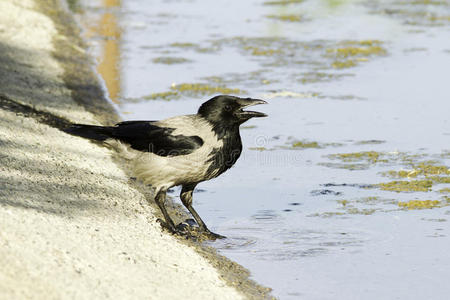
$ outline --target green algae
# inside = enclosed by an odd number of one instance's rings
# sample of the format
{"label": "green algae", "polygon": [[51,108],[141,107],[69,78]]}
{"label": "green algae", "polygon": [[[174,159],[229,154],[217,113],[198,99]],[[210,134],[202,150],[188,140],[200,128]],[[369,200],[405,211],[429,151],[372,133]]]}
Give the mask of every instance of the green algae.
{"label": "green algae", "polygon": [[141,97],[140,99],[145,100],[171,100],[179,98],[180,96],[177,92],[173,91],[166,91],[168,92],[153,93],[149,95]]}
{"label": "green algae", "polygon": [[420,163],[413,166],[413,169],[409,170],[391,171],[385,172],[389,176],[399,178],[415,178],[419,176],[423,176],[428,177],[432,175],[450,175],[450,170],[447,166],[441,165],[435,165],[424,163]]}
{"label": "green algae", "polygon": [[331,66],[336,69],[342,69],[354,67],[357,65],[357,61],[355,60],[351,60],[339,61],[337,60],[332,62]]}
{"label": "green algae", "polygon": [[246,92],[236,88],[229,88],[225,86],[213,86],[208,84],[196,83],[181,83],[183,84],[174,85],[170,86],[173,91],[176,91],[184,95],[202,95],[225,94],[242,94]]}
{"label": "green algae", "polygon": [[[227,87],[235,85],[252,87],[266,85],[273,96],[304,98],[334,99],[339,100],[361,100],[362,98],[352,95],[324,95],[316,91],[299,93],[299,92],[280,91],[268,87],[275,83],[287,79],[296,82],[300,81],[304,83],[327,82],[340,79],[354,74],[341,71],[358,65],[370,59],[383,55],[387,53],[381,41],[375,40],[351,40],[341,41],[325,40],[297,41],[279,37],[251,37],[235,36],[235,37],[206,40],[198,44],[182,41],[163,46],[155,46],[161,54],[165,49],[170,53],[189,50],[199,52],[223,51],[227,48],[235,48],[246,56],[252,56],[255,61],[259,61],[262,68],[256,72],[240,73],[234,73],[200,79],[205,83],[197,84],[184,84],[171,87],[169,91],[148,95],[145,99],[162,99],[167,100],[176,99],[182,96],[194,96],[211,95],[216,93],[229,94],[246,94],[244,90]],[[169,54],[168,56],[155,58],[154,63],[169,64],[189,63],[188,57],[184,58]],[[302,69],[308,69],[304,74],[291,74],[289,78],[281,78],[277,73],[278,68],[298,68],[298,65],[302,65]]]}
{"label": "green algae", "polygon": [[450,184],[450,169],[446,166],[442,165],[430,164],[430,161],[427,162],[424,162],[413,165],[413,169],[407,170],[393,171],[393,170],[383,173],[384,175],[396,178],[420,178],[423,180],[416,180],[416,182],[425,182],[433,184]]}
{"label": "green algae", "polygon": [[398,202],[398,206],[409,210],[414,209],[429,209],[437,207],[442,207],[442,205],[441,201],[437,200],[409,200],[411,201],[403,202]]}
{"label": "green algae", "polygon": [[292,148],[321,148],[321,147],[318,142],[299,141],[298,141],[292,144]]}
{"label": "green algae", "polygon": [[433,183],[431,180],[414,180],[410,181],[393,181],[385,183],[380,183],[379,186],[382,190],[388,191],[403,192],[427,192],[431,190]]}
{"label": "green algae", "polygon": [[278,82],[278,80],[270,78],[270,79],[266,77],[270,70],[264,69],[261,69],[250,72],[240,73],[230,73],[224,74],[220,76],[214,75],[216,76],[210,76],[202,77],[201,79],[212,85],[238,85],[236,84],[242,85],[243,82],[245,82],[245,86],[252,87],[257,87],[261,86],[261,84],[265,85],[273,83]]}
{"label": "green algae", "polygon": [[440,155],[441,158],[450,158],[450,151],[446,150],[447,151],[442,151],[442,153]]}
{"label": "green algae", "polygon": [[[393,205],[397,206],[398,201],[391,199],[381,198],[377,196],[370,196],[348,200],[350,199],[340,199],[335,201],[340,205],[337,208],[340,212],[331,212],[317,213],[308,216],[314,216],[323,217],[327,218],[335,216],[358,215],[371,215],[377,212],[388,212],[397,209],[392,209]],[[385,206],[385,208],[382,207]]]}
{"label": "green algae", "polygon": [[201,83],[183,83],[176,85],[174,84],[171,86],[169,91],[163,92],[154,93],[137,98],[131,98],[123,99],[129,102],[139,102],[147,100],[173,100],[178,99],[184,96],[192,97],[213,95],[218,94],[241,94],[245,93],[245,91],[238,89],[229,88],[225,86],[215,86],[207,84]]}
{"label": "green algae", "polygon": [[154,63],[171,65],[174,64],[178,64],[192,62],[192,60],[180,57],[157,57],[152,60],[153,62]]}
{"label": "green algae", "polygon": [[[344,162],[351,162],[364,161],[370,163],[375,163],[379,162],[380,158],[384,156],[384,154],[379,152],[373,151],[365,151],[361,152],[345,153],[331,154],[327,156],[331,159],[338,159],[343,161]],[[386,162],[386,160],[381,160],[381,161]]]}
{"label": "green algae", "polygon": [[248,51],[251,55],[256,56],[271,56],[275,54],[279,54],[283,52],[279,49],[264,49],[254,46],[247,46],[243,48]]}
{"label": "green algae", "polygon": [[[394,178],[406,178],[417,177],[414,170],[401,170],[399,171],[392,170],[382,173],[383,175],[388,176]],[[414,176],[410,176],[410,174],[412,175]]]}
{"label": "green algae", "polygon": [[[263,147],[249,147],[250,150],[264,151],[281,150],[294,150],[315,149],[321,149],[327,147],[337,147],[342,146],[342,144],[334,143],[322,143],[315,141],[303,140],[299,140],[294,137],[290,136],[286,140],[284,145],[275,145],[271,148]],[[279,140],[279,137],[274,137],[274,140]]]}
{"label": "green algae", "polygon": [[350,208],[346,209],[346,211],[349,215],[350,214],[367,215],[371,215],[377,211],[377,209],[363,209],[354,208]]}
{"label": "green algae", "polygon": [[308,217],[320,217],[324,218],[339,217],[344,217],[347,215],[371,215],[378,211],[378,209],[365,208],[361,209],[353,207],[344,207],[344,211],[338,211],[340,212],[334,211],[330,212],[316,213],[308,215]]}
{"label": "green algae", "polygon": [[198,45],[191,43],[187,43],[189,42],[185,43],[176,42],[169,45],[172,47],[181,48],[197,48],[198,46]]}
{"label": "green algae", "polygon": [[374,11],[376,13],[380,13],[398,19],[403,19],[406,24],[413,26],[446,26],[450,21],[450,16],[441,14],[445,11],[441,6],[449,6],[450,3],[442,1],[434,1],[420,0],[418,1],[408,1],[396,2],[397,6],[386,8],[379,8]]}
{"label": "green algae", "polygon": [[344,169],[352,171],[359,170],[366,170],[370,167],[369,166],[368,164],[358,163],[318,163],[317,165],[335,169]]}
{"label": "green algae", "polygon": [[309,217],[317,217],[328,218],[336,216],[343,216],[347,213],[343,212],[325,212],[321,213],[317,213],[306,215]]}
{"label": "green algae", "polygon": [[[304,83],[323,82],[341,79],[346,76],[354,76],[350,73],[341,71],[358,65],[368,60],[387,54],[382,42],[377,40],[348,40],[344,41],[324,40],[299,41],[281,37],[252,37],[237,36],[233,37],[206,40],[200,44],[178,42],[169,45],[156,47],[163,51],[165,46],[171,54],[174,48],[199,52],[216,52],[223,51],[227,48],[235,48],[244,55],[254,57],[264,69],[265,73],[253,74],[231,74],[228,84],[241,83],[270,85],[281,80],[276,70],[280,68],[296,68],[300,65],[307,71],[301,75],[291,74],[288,79]],[[271,15],[271,17],[287,21],[301,21],[301,16],[290,14],[284,15]]]}
{"label": "green algae", "polygon": [[259,86],[261,83],[264,84],[274,83],[279,82],[279,80],[274,78],[268,78],[266,77],[270,70],[266,69],[260,69],[258,70],[257,70],[245,73],[245,74],[233,73],[229,75],[230,79],[235,81],[231,81],[228,83],[240,83],[244,80],[246,79],[250,81]]}
{"label": "green algae", "polygon": [[447,16],[442,16],[432,15],[428,17],[428,21],[429,20],[433,22],[438,21],[448,21],[446,22],[450,21],[450,16],[446,15]]}
{"label": "green algae", "polygon": [[383,48],[379,46],[370,46],[368,47],[347,47],[332,49],[328,49],[327,52],[336,55],[337,57],[344,58],[352,57],[357,56],[361,56],[365,57],[373,55],[385,55],[387,51]]}
{"label": "green algae", "polygon": [[344,206],[348,206],[346,205],[350,202],[349,201],[344,199],[342,200],[338,200],[336,201]]}
{"label": "green algae", "polygon": [[[388,54],[387,51],[383,46],[383,42],[376,40],[359,40],[337,41],[317,40],[305,42],[306,41],[295,41],[279,37],[235,37],[211,41],[215,46],[219,48],[226,46],[233,46],[241,49],[250,55],[272,57],[271,61],[264,61],[262,65],[273,67],[294,66],[298,64],[313,66],[316,71],[333,68],[341,69],[355,66],[361,62],[366,61],[370,58]],[[290,15],[286,15],[286,20],[299,21],[298,16]]]}
{"label": "green algae", "polygon": [[387,204],[391,205],[396,203],[395,199],[383,198],[376,196],[368,196],[366,197],[362,197],[354,200],[355,204],[356,203],[367,205],[377,205],[382,204],[387,205]]}
{"label": "green algae", "polygon": [[250,147],[248,148],[249,150],[260,151],[260,152],[263,151],[274,150],[272,149],[268,149],[265,147]]}
{"label": "green algae", "polygon": [[291,14],[287,15],[267,15],[266,17],[270,19],[274,19],[276,20],[290,22],[299,22],[303,21],[303,19],[300,15],[296,15]]}
{"label": "green algae", "polygon": [[[433,187],[442,184],[450,184],[450,168],[441,161],[443,159],[449,159],[444,155],[448,153],[443,150],[443,153],[434,155],[422,153],[418,154],[414,154],[403,152],[389,152],[364,151],[360,152],[342,153],[326,155],[329,159],[342,161],[339,163],[320,163],[319,165],[350,170],[364,170],[375,164],[380,164],[379,167],[385,167],[394,164],[398,164],[406,168],[402,170],[392,170],[380,174],[396,178],[403,178],[406,180],[397,180],[375,184],[372,186],[382,191],[411,193],[424,192],[431,192],[435,190]],[[315,216],[325,217],[342,216],[354,214],[365,214],[369,215],[375,212],[387,212],[400,209],[408,210],[437,208],[450,205],[449,186],[436,189],[436,193],[443,195],[442,199],[437,200],[417,199],[409,201],[400,201],[397,199],[389,199],[381,198],[377,195],[352,199],[342,199],[336,200],[339,205],[338,209],[346,211],[343,214],[335,214],[332,212],[315,214]],[[348,184],[342,184],[342,186],[353,186]]]}
{"label": "green algae", "polygon": [[361,97],[353,95],[321,95],[323,96],[319,96],[319,98],[326,99],[343,100],[365,100],[366,98]]}
{"label": "green algae", "polygon": [[325,56],[332,57],[335,59],[331,64],[332,68],[339,69],[350,68],[358,65],[359,62],[368,61],[370,57],[377,56],[382,56],[387,54],[387,50],[382,47],[382,42],[378,40],[364,40],[360,41],[346,41],[339,43],[337,47],[327,48]]}
{"label": "green algae", "polygon": [[328,82],[334,80],[338,80],[345,77],[355,76],[352,74],[339,74],[320,72],[307,72],[302,74],[304,76],[299,80],[304,84],[309,83],[324,82]]}
{"label": "green algae", "polygon": [[427,177],[428,179],[433,181],[434,183],[441,184],[450,184],[450,177],[437,176],[433,176],[431,177]]}
{"label": "green algae", "polygon": [[[386,152],[365,151],[361,152],[342,153],[326,155],[330,160],[341,160],[343,163],[319,163],[319,165],[323,165],[327,167],[354,170],[358,170],[366,169],[375,164],[381,164],[384,166],[395,164],[401,164],[405,169],[397,170],[392,170],[380,172],[381,175],[393,178],[418,178],[430,180],[434,183],[450,183],[450,170],[447,166],[440,164],[438,160],[423,160],[428,156],[425,154],[410,154],[402,152]],[[357,142],[356,144],[370,144],[373,142],[369,141],[366,143]],[[378,140],[372,143],[379,144]]]}

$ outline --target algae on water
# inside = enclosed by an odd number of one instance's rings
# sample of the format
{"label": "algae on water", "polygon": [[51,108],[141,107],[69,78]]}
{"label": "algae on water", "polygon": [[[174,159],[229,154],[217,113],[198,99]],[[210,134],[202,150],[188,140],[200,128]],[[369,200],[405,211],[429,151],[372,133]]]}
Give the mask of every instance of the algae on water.
{"label": "algae on water", "polygon": [[214,86],[206,84],[196,83],[197,84],[183,83],[176,85],[175,84],[171,86],[171,89],[178,92],[182,94],[195,95],[201,95],[224,94],[243,94],[245,91],[238,89],[234,88],[229,88],[225,86]]}
{"label": "algae on water", "polygon": [[292,145],[293,148],[321,148],[321,147],[318,142],[313,142],[301,141],[297,141],[298,142],[294,142]]}
{"label": "algae on water", "polygon": [[283,21],[292,22],[299,22],[303,20],[303,19],[300,15],[296,15],[291,14],[287,15],[268,15],[267,18]]}
{"label": "algae on water", "polygon": [[398,206],[402,208],[411,209],[428,209],[436,207],[440,207],[442,204],[440,201],[436,200],[410,200],[412,201],[402,202],[398,202]]}
{"label": "algae on water", "polygon": [[[365,161],[369,163],[374,163],[379,162],[380,158],[384,156],[384,154],[379,152],[373,151],[365,151],[361,152],[345,153],[331,154],[327,156],[331,159],[338,159],[343,161],[344,162],[352,162]],[[381,161],[386,162],[386,160],[381,160]]]}
{"label": "algae on water", "polygon": [[387,54],[387,50],[382,46],[382,42],[377,40],[365,40],[361,41],[345,41],[341,43],[336,47],[327,48],[325,56],[331,57],[335,58],[331,65],[336,69],[341,69],[348,68],[356,66],[360,62],[364,61],[368,61],[370,57],[377,56],[382,56]]}
{"label": "algae on water", "polygon": [[430,191],[433,184],[434,183],[430,180],[414,180],[410,181],[395,181],[384,183],[380,183],[379,185],[382,190],[400,192],[413,192],[415,191],[426,192]]}
{"label": "algae on water", "polygon": [[154,63],[171,65],[174,64],[178,64],[192,62],[192,60],[180,57],[157,57],[152,60]]}
{"label": "algae on water", "polygon": [[201,83],[183,83],[178,85],[174,84],[171,86],[169,91],[163,92],[155,93],[137,98],[131,98],[125,99],[129,102],[137,102],[145,100],[172,100],[180,98],[182,96],[200,96],[220,94],[244,94],[245,91],[235,88],[229,88],[223,85],[212,85]]}

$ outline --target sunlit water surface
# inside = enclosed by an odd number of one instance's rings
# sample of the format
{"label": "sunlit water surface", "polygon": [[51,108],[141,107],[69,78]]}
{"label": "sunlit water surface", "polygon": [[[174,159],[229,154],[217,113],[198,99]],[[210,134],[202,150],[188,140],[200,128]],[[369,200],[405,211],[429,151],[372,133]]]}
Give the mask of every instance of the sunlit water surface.
{"label": "sunlit water surface", "polygon": [[282,299],[448,299],[450,271],[450,199],[450,122],[450,1],[290,1],[206,1],[85,0],[79,17],[112,100],[116,102],[123,118],[156,120],[175,115],[194,113],[201,103],[218,93],[231,93],[265,99],[271,104],[257,108],[270,116],[265,119],[251,120],[242,130],[244,152],[234,168],[218,178],[199,185],[194,197],[194,205],[211,229],[229,238],[211,243],[222,253],[248,268],[256,281],[273,288],[273,295]]}

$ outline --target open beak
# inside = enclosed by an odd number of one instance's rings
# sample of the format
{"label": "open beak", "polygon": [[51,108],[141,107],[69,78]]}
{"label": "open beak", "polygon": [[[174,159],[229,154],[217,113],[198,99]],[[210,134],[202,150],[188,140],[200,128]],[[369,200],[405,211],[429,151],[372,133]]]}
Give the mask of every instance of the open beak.
{"label": "open beak", "polygon": [[241,107],[239,114],[242,118],[249,119],[255,117],[265,117],[268,115],[267,114],[259,112],[253,111],[249,111],[243,110],[247,107],[255,105],[263,104],[267,104],[267,102],[263,100],[258,99],[246,98],[240,98],[238,101]]}

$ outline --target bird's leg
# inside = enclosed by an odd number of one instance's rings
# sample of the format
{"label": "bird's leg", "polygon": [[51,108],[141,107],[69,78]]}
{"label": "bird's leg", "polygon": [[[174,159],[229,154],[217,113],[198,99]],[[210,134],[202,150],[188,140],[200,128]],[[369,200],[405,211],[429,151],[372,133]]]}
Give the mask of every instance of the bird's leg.
{"label": "bird's leg", "polygon": [[183,185],[180,197],[183,204],[189,211],[195,219],[201,230],[214,239],[220,238],[224,238],[226,237],[212,232],[208,229],[206,225],[193,207],[192,204],[192,200],[193,202],[192,196],[195,186],[196,185]]}
{"label": "bird's leg", "polygon": [[165,221],[158,219],[161,225],[173,233],[176,233],[177,231],[175,227],[174,223],[170,217],[165,207],[166,190],[160,190],[156,192],[155,200],[156,204],[157,204],[161,211],[165,219]]}

